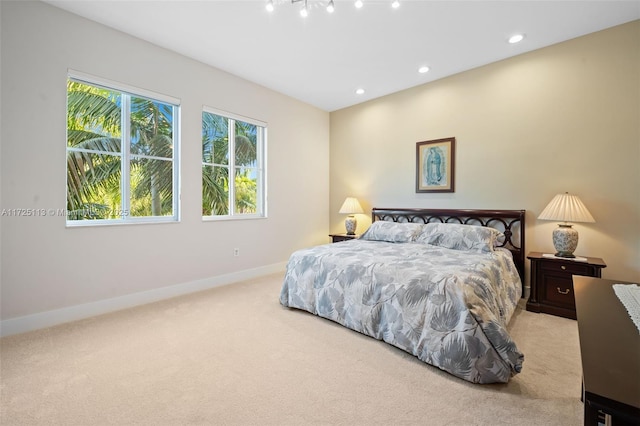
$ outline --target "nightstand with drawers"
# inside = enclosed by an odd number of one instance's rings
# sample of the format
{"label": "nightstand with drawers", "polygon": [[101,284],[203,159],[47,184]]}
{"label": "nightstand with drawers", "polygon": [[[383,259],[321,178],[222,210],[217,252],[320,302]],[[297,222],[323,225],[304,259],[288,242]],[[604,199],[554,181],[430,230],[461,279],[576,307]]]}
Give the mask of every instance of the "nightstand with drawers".
{"label": "nightstand with drawers", "polygon": [[531,293],[526,305],[528,311],[545,313],[569,318],[576,319],[575,301],[572,276],[577,275],[601,278],[601,269],[607,267],[602,258],[585,257],[573,259],[560,258],[537,252],[531,252],[527,257],[531,262]]}
{"label": "nightstand with drawers", "polygon": [[353,234],[348,234],[344,233],[342,234],[332,234],[328,235],[332,238],[332,243],[336,243],[339,242],[358,238],[359,235]]}

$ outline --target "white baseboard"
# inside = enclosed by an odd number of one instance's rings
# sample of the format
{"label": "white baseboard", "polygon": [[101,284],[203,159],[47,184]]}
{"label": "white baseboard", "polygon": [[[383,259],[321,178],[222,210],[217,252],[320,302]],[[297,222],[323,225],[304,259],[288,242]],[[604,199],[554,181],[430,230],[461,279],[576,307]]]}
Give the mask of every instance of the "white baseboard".
{"label": "white baseboard", "polygon": [[191,293],[283,271],[285,270],[286,262],[281,263],[188,282],[104,300],[54,310],[0,321],[0,337],[36,330],[68,322],[86,318],[149,303]]}

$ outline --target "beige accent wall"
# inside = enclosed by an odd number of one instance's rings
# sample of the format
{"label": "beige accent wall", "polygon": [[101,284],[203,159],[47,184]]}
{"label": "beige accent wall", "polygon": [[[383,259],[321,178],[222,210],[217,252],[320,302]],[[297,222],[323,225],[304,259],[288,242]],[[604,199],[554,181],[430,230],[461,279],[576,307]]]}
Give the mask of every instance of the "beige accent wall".
{"label": "beige accent wall", "polygon": [[[292,250],[327,241],[329,185],[329,113],[203,64],[41,2],[2,2],[1,6],[1,79],[2,86],[1,205],[2,209],[64,209],[66,204],[66,85],[68,68],[181,99],[181,223],[67,228],[63,216],[31,217],[1,216],[1,319],[18,321],[14,330],[40,326],[123,306],[273,270],[282,270]],[[267,168],[268,212],[267,219],[203,222],[201,216],[201,117],[203,105],[268,122]],[[240,248],[239,257],[233,257],[233,248]]]}
{"label": "beige accent wall", "polygon": [[[367,212],[359,218],[358,232],[364,231],[370,222],[370,207],[468,208],[473,209],[526,209],[526,251],[553,252],[551,233],[557,224],[536,219],[556,193],[567,192],[580,196],[597,222],[574,224],[581,237],[576,254],[603,258],[607,264],[602,277],[640,282],[640,20],[630,23],[545,48],[331,113],[331,204],[331,231],[344,233],[343,216],[337,213],[346,195],[358,197]],[[415,193],[415,142],[456,137],[455,192],[443,194]]]}

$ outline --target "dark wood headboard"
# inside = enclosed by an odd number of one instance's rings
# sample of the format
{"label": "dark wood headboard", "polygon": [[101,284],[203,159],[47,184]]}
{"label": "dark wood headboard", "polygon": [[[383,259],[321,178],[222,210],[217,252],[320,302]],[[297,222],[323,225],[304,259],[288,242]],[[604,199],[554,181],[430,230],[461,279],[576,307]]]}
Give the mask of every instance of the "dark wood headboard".
{"label": "dark wood headboard", "polygon": [[501,247],[505,247],[512,252],[515,265],[519,273],[524,291],[525,243],[525,210],[465,210],[441,209],[394,208],[372,208],[372,221],[383,221],[429,223],[437,222],[444,223],[455,223],[485,226],[497,229],[505,235],[505,240]]}

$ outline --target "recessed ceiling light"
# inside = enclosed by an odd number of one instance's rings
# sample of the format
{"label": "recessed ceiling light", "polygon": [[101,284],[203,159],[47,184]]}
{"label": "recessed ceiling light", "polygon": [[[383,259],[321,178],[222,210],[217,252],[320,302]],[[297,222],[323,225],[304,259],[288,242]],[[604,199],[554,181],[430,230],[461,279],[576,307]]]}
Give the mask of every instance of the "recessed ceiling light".
{"label": "recessed ceiling light", "polygon": [[508,42],[512,44],[517,43],[523,40],[524,38],[524,34],[515,34],[508,39]]}
{"label": "recessed ceiling light", "polygon": [[356,91],[357,96],[358,95],[361,95],[365,93],[365,90],[361,88],[358,88]]}
{"label": "recessed ceiling light", "polygon": [[355,3],[355,7],[358,8],[358,9],[363,7],[363,1],[361,0],[357,0]]}
{"label": "recessed ceiling light", "polygon": [[394,9],[399,7],[400,5],[400,4],[399,0],[394,0],[391,5]]}
{"label": "recessed ceiling light", "polygon": [[419,73],[425,73],[429,71],[431,69],[427,66],[421,66],[418,70]]}

